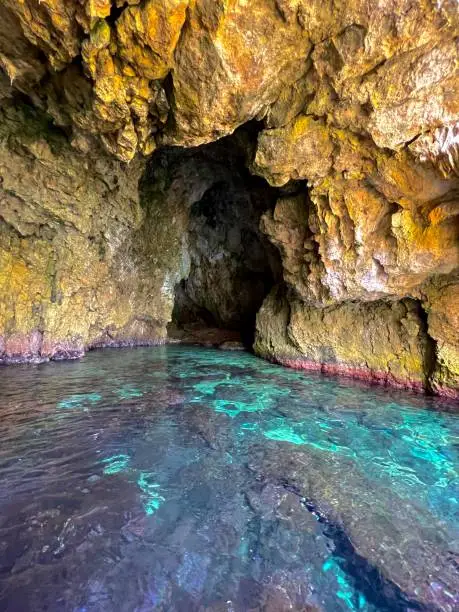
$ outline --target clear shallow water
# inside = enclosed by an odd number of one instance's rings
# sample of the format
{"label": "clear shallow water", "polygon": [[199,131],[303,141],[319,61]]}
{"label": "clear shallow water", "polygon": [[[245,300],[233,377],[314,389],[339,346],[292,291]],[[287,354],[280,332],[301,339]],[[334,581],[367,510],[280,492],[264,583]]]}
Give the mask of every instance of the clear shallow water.
{"label": "clear shallow water", "polygon": [[458,610],[459,508],[458,416],[437,400],[297,373],[243,354],[198,348],[164,347],[143,349],[96,351],[81,361],[0,369],[0,611],[26,612],[39,610],[80,612],[119,611],[275,611],[290,610],[361,611]]}

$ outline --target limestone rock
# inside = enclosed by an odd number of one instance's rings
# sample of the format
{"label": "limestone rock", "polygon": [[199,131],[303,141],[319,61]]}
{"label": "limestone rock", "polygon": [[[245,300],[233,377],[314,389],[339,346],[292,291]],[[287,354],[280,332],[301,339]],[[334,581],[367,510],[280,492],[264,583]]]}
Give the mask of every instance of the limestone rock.
{"label": "limestone rock", "polygon": [[253,165],[254,172],[261,174],[273,185],[284,185],[291,179],[313,179],[324,178],[332,168],[333,143],[329,132],[323,120],[316,120],[309,116],[300,115],[287,126],[264,131],[260,134],[256,156]]}
{"label": "limestone rock", "polygon": [[[455,272],[459,262],[459,203],[454,191],[457,185],[456,180],[446,180],[430,166],[420,167],[407,155],[386,155],[354,139],[346,138],[335,151],[335,172],[322,179],[317,179],[308,199],[305,194],[293,202],[280,199],[273,214],[267,213],[263,220],[263,229],[281,250],[284,266],[284,278],[305,301],[323,305],[351,299],[373,300],[388,297],[416,296],[419,288],[430,276]],[[337,171],[343,166],[347,168],[345,173]]]}
{"label": "limestone rock", "polygon": [[426,310],[428,314],[428,326],[429,334],[435,340],[436,363],[432,378],[432,386],[436,391],[448,396],[457,397],[457,391],[459,385],[459,283],[457,279],[439,278],[427,290]]}
{"label": "limestone rock", "polygon": [[174,128],[167,140],[180,144],[195,145],[210,141],[232,132],[236,127],[261,114],[276,100],[284,86],[296,81],[307,68],[306,60],[311,47],[308,37],[295,19],[288,21],[282,18],[274,0],[255,0],[251,2],[223,0],[197,0],[192,8],[176,53],[176,65],[173,72],[173,106]]}
{"label": "limestone rock", "polygon": [[[230,133],[247,120],[266,117],[267,127],[282,127],[301,112],[340,127],[371,135],[379,146],[396,148],[428,131],[457,121],[457,8],[453,0],[427,6],[422,0],[381,3],[376,7],[364,0],[329,3],[293,0],[159,0],[112,2],[105,0],[58,0],[17,2],[6,0],[1,7],[2,21],[12,23],[0,60],[5,73],[18,76],[17,87],[41,97],[39,83],[45,72],[51,76],[81,62],[92,91],[86,111],[87,130],[104,134],[108,149],[127,162],[139,151],[149,155],[155,141],[192,145],[211,141]],[[167,90],[172,109],[167,126],[150,107],[156,89]],[[43,105],[66,105],[58,96],[52,100],[40,98]],[[72,126],[78,122],[69,108]],[[77,95],[78,84],[71,95]]]}
{"label": "limestone rock", "polygon": [[[283,289],[272,295],[259,316],[258,351],[278,360],[285,354],[312,364],[328,363],[320,351],[329,345],[337,364],[351,371],[380,372],[385,381],[403,379],[453,396],[458,389],[456,291],[459,262],[459,134],[458,12],[457,1],[389,0],[375,4],[366,0],[324,2],[316,0],[48,0],[5,0],[0,7],[0,103],[1,245],[0,352],[9,359],[50,355],[70,356],[96,344],[163,340],[171,315],[176,284],[188,277],[190,295],[216,313],[221,324],[229,322],[238,302],[241,311],[267,288],[257,279],[250,285],[233,281],[243,261],[256,260],[255,277],[269,267],[257,248],[266,242],[257,229],[257,239],[238,246],[235,228],[220,231],[230,247],[224,263],[210,265],[209,251],[222,254],[222,240],[212,243],[202,223],[194,232],[203,238],[193,251],[187,241],[191,207],[232,172],[190,148],[236,133],[241,124],[248,124],[243,156],[248,167],[278,190],[277,206],[267,196],[260,228],[276,248],[282,261]],[[170,165],[155,151],[167,144],[189,148],[180,163]],[[344,331],[352,322],[357,331],[354,339]],[[231,225],[230,214],[218,217],[223,225]],[[336,338],[326,339],[328,326],[334,327]],[[367,349],[366,329],[376,348]],[[275,314],[267,327],[266,308]]]}
{"label": "limestone rock", "polygon": [[421,389],[426,385],[426,361],[433,359],[431,342],[427,335],[418,304],[414,301],[358,303],[350,302],[326,308],[314,308],[294,299],[279,295],[279,290],[274,290],[266,300],[258,315],[255,348],[257,353],[267,358],[294,368],[350,376],[366,380]]}
{"label": "limestone rock", "polygon": [[[189,276],[183,283],[184,297],[199,318],[199,312],[207,323],[230,329],[253,329],[255,316],[273,282],[274,254],[267,238],[258,228],[261,213],[275,198],[275,194],[266,185],[255,180],[251,182],[248,177],[243,181],[235,168],[231,168],[226,176],[220,171],[221,179],[205,193],[203,198],[191,208],[187,239],[190,262]],[[177,295],[176,307],[180,306]]]}
{"label": "limestone rock", "polygon": [[129,68],[139,76],[152,80],[161,79],[165,77],[173,65],[173,54],[185,21],[189,0],[166,0],[160,3],[154,0],[147,0],[147,2],[125,8],[116,22],[116,36],[119,49],[118,53],[125,65],[124,72],[129,74]]}
{"label": "limestone rock", "polygon": [[[133,237],[142,225],[144,214],[139,204],[138,183],[143,164],[132,164],[128,171],[118,162],[95,150],[88,156],[74,151],[60,131],[52,128],[44,116],[25,107],[11,106],[2,108],[0,134],[0,294],[0,360],[9,361],[80,356],[86,347],[94,345],[163,342],[171,305],[160,291],[166,271],[144,275],[145,262],[132,254]],[[155,301],[150,298],[152,292],[159,296]]]}
{"label": "limestone rock", "polygon": [[[166,150],[153,157],[147,167],[141,159],[127,166],[107,155],[90,140],[81,139],[71,147],[64,133],[53,126],[47,115],[12,101],[1,108],[0,147],[0,305],[0,360],[7,362],[79,357],[90,347],[160,343],[166,341],[166,327],[172,317],[176,288],[182,279],[189,278],[188,292],[202,308],[209,308],[220,324],[244,320],[246,310],[253,318],[266,292],[262,276],[270,270],[262,244],[266,239],[257,228],[268,186],[256,178],[252,179],[258,187],[251,193],[240,179],[235,184],[236,166],[227,163],[234,153],[221,142],[208,152],[184,154],[177,150]],[[240,199],[240,223],[231,228],[228,219],[235,217],[231,205],[233,196]],[[201,205],[197,215],[191,216],[193,204]],[[210,210],[221,198],[220,213]],[[216,221],[222,214],[225,223],[216,229]],[[247,173],[242,158],[237,171]],[[257,281],[262,289],[255,291]]]}

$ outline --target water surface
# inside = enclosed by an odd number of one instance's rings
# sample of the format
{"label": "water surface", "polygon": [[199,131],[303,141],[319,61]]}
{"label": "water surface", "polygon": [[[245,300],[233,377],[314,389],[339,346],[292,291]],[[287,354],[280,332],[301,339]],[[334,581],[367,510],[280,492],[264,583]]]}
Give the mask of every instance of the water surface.
{"label": "water surface", "polygon": [[79,361],[0,369],[0,610],[9,612],[204,611],[302,610],[347,611],[457,610],[459,543],[458,415],[439,400],[295,372],[263,362],[248,354],[177,347],[95,351]]}

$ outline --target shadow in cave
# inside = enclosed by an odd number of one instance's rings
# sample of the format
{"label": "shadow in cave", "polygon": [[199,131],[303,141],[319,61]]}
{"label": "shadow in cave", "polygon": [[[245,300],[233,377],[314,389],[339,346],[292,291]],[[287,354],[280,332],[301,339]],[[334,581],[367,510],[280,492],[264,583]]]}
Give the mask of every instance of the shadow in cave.
{"label": "shadow in cave", "polygon": [[[279,253],[260,229],[260,218],[266,212],[273,209],[281,191],[268,185],[264,179],[251,175],[246,166],[252,141],[251,127],[245,126],[229,137],[183,154],[199,159],[199,171],[204,176],[213,175],[200,198],[189,205],[186,241],[188,265],[187,275],[175,286],[175,299],[172,320],[168,330],[170,338],[210,345],[218,345],[226,341],[241,341],[247,349],[253,345],[256,315],[264,299],[282,274]],[[172,154],[179,155],[176,149]]]}

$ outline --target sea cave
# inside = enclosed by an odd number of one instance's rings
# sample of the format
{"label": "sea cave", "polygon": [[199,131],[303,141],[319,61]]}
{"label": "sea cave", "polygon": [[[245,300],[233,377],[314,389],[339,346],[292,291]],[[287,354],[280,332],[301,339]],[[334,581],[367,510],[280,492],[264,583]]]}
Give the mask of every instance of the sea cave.
{"label": "sea cave", "polygon": [[0,18],[0,612],[287,612],[455,612],[459,607],[459,16],[457,1],[383,0],[378,3],[356,0],[2,0]]}

